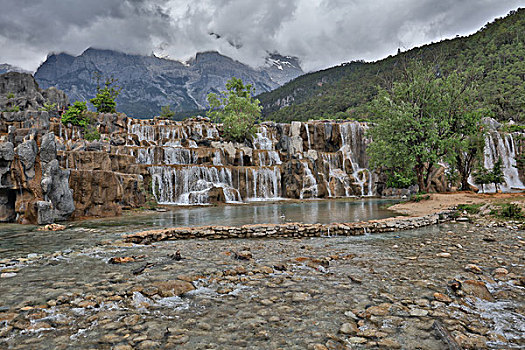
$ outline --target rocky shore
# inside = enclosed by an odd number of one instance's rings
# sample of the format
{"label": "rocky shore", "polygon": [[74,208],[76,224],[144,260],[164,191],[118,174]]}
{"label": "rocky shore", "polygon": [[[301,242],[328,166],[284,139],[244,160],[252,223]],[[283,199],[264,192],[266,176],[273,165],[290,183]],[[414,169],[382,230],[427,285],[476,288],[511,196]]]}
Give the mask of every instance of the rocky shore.
{"label": "rocky shore", "polygon": [[[484,349],[519,348],[524,346],[525,272],[521,252],[525,247],[522,230],[514,222],[502,227],[494,223],[481,224],[449,222],[408,231],[353,237],[320,237],[210,240],[188,239],[144,245],[95,238],[111,229],[107,227],[96,228],[71,227],[53,234],[73,235],[77,229],[94,237],[93,243],[76,248],[1,260],[0,345],[9,349],[44,348],[154,349],[159,348],[206,349],[393,349]],[[115,227],[116,232],[125,232],[130,229]]]}

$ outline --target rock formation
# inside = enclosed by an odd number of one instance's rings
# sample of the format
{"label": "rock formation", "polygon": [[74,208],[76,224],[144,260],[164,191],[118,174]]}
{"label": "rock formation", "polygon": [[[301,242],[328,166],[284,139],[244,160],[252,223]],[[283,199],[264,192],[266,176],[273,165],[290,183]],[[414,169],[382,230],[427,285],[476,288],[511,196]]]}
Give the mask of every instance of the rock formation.
{"label": "rock formation", "polygon": [[[148,200],[161,204],[198,205],[283,199],[330,198],[397,194],[402,195],[418,190],[398,191],[384,188],[381,177],[368,169],[366,124],[354,121],[315,121],[284,124],[265,122],[258,125],[256,136],[244,143],[226,142],[221,136],[221,126],[199,116],[182,122],[157,119],[143,120],[130,118],[123,114],[98,114],[94,124],[101,136],[100,140],[88,141],[83,138],[84,129],[62,123],[45,111],[34,110],[34,103],[41,104],[39,96],[44,96],[36,86],[30,84],[31,76],[12,76],[22,81],[6,84],[12,87],[27,86],[29,102],[21,104],[24,109],[18,112],[1,112],[0,117],[0,221],[47,224],[56,221],[85,217],[118,215],[122,209],[142,207]],[[520,184],[516,169],[512,169],[520,146],[514,140],[521,139],[493,131],[489,133],[485,159],[494,159],[498,154],[507,159],[505,170],[506,178],[513,187]],[[434,190],[443,191],[447,189],[443,168],[436,168],[433,177]]]}

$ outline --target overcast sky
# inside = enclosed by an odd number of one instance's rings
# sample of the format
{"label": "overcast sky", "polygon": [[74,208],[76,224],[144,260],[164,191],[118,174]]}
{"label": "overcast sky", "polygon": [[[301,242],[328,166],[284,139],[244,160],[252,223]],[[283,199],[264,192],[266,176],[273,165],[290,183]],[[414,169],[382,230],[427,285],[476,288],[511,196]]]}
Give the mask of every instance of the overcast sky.
{"label": "overcast sky", "polygon": [[509,0],[0,0],[0,63],[9,63],[33,71],[44,61],[49,52],[67,52],[76,56],[89,47],[103,48],[148,55],[153,52],[181,60],[188,59],[198,51],[215,50],[253,66],[261,64],[266,53],[276,51],[282,54],[298,56],[305,70],[315,70],[358,59],[375,60],[395,53],[399,47],[403,50],[444,39],[475,32],[488,22],[520,7],[525,7],[525,1]]}

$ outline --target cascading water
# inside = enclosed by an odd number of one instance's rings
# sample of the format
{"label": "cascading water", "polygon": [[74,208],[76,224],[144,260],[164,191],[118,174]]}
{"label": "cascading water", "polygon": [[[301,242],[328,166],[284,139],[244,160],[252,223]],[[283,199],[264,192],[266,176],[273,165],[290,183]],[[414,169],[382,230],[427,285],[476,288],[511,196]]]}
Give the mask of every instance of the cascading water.
{"label": "cascading water", "polygon": [[367,126],[361,124],[357,122],[340,123],[340,129],[342,145],[340,150],[343,155],[343,169],[345,169],[346,161],[350,162],[353,172],[353,176],[356,185],[360,187],[362,196],[372,196],[373,194],[371,177],[373,176],[365,164],[359,164],[359,148],[363,147],[365,139],[364,134],[366,132]]}
{"label": "cascading water", "polygon": [[318,195],[318,185],[315,177],[310,169],[307,161],[300,161],[303,165],[304,169],[304,173],[303,184],[300,195],[300,199],[301,199],[305,198],[305,194],[309,194],[309,198],[316,198]]}
{"label": "cascading water", "polygon": [[[505,183],[501,185],[501,188],[505,193],[513,190],[521,190],[525,189],[525,186],[520,179],[517,167],[516,166],[516,145],[512,134],[503,134],[492,129],[485,137],[484,162],[485,169],[492,169],[500,156],[503,162],[503,171]],[[493,184],[485,185],[486,192],[495,192],[495,187]]]}
{"label": "cascading water", "polygon": [[[372,194],[371,176],[362,155],[365,126],[353,121],[330,126],[316,122],[305,123],[295,122],[289,127],[272,124],[260,124],[250,146],[221,141],[216,125],[208,122],[138,121],[129,122],[127,143],[131,149],[127,152],[137,157],[137,163],[147,165],[151,175],[153,193],[158,202],[164,204],[205,204],[217,200],[229,202],[272,200],[283,198],[282,176],[291,159],[298,159],[301,167],[302,179],[293,198],[337,197]],[[319,142],[319,136],[325,135],[323,130],[333,130],[340,131],[340,138]],[[331,142],[342,142],[335,153],[331,148],[323,151],[323,145],[328,148]],[[290,136],[282,135],[283,130]]]}

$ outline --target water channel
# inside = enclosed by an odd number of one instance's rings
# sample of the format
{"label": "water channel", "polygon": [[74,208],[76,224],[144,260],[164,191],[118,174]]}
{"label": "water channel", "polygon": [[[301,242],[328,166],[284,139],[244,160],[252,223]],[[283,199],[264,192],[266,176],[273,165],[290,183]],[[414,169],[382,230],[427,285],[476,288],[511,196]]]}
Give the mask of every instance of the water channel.
{"label": "water channel", "polygon": [[[519,348],[525,345],[525,289],[510,281],[486,279],[487,286],[497,299],[492,302],[457,298],[450,304],[436,302],[432,295],[436,292],[450,294],[446,284],[453,279],[480,278],[464,271],[465,264],[476,262],[486,273],[503,266],[516,275],[524,275],[524,258],[509,248],[520,244],[525,233],[501,228],[486,228],[468,224],[443,224],[416,230],[368,236],[300,239],[237,239],[216,241],[196,240],[161,242],[146,246],[129,244],[119,240],[122,234],[158,227],[294,222],[323,223],[383,218],[394,215],[383,207],[390,202],[372,199],[362,200],[287,202],[217,207],[179,208],[166,212],[131,213],[118,218],[92,220],[70,223],[65,231],[55,232],[36,231],[36,226],[0,225],[0,348],[15,349],[155,349],[322,349],[398,348],[415,349],[446,349],[446,344],[433,331],[432,324],[438,319],[449,328],[453,337],[465,336],[482,341],[490,348]],[[192,289],[181,297],[162,295],[162,282],[173,280],[191,281]],[[124,264],[109,264],[111,257],[134,257],[134,261]],[[248,251],[254,256],[249,260],[235,260],[233,252]],[[345,323],[357,326],[354,332],[341,332]],[[495,242],[482,240],[488,234],[499,237]],[[436,257],[442,251],[450,252],[451,258]],[[174,258],[178,250],[182,259]]]}

